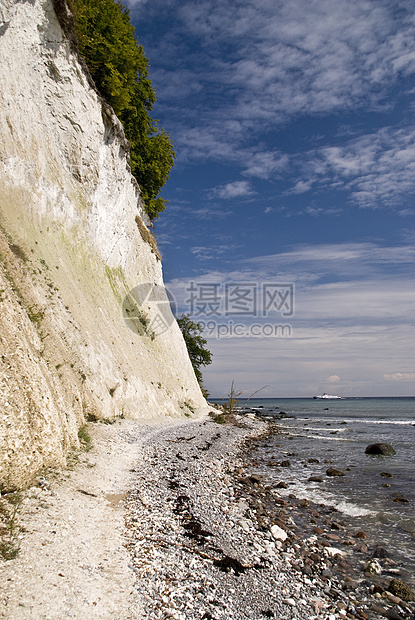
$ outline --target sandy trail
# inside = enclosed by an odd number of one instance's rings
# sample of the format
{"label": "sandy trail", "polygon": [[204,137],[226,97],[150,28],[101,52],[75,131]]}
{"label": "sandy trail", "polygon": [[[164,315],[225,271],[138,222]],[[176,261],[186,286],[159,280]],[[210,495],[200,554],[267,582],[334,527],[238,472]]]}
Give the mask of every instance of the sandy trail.
{"label": "sandy trail", "polygon": [[[123,545],[124,515],[122,500],[131,483],[131,470],[143,445],[162,432],[172,422],[151,426],[125,420],[115,425],[90,424],[89,428],[93,441],[93,449],[80,455],[80,462],[70,471],[46,475],[47,486],[29,489],[21,510],[20,521],[24,528],[19,555],[15,560],[7,561],[0,560],[0,580],[2,584],[0,596],[0,617],[11,620],[76,618],[80,620],[97,618],[138,619],[142,617],[139,603],[134,594],[134,574],[129,566],[129,557]],[[179,426],[184,422],[173,422]]]}

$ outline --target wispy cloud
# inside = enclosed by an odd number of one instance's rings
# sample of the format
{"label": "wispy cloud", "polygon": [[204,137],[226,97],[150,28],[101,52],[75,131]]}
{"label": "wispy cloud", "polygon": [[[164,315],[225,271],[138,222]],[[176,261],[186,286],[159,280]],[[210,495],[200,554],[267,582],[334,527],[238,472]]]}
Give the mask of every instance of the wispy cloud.
{"label": "wispy cloud", "polygon": [[314,182],[310,179],[306,180],[301,180],[297,181],[293,187],[285,193],[289,194],[300,194],[308,192],[311,188]]}
{"label": "wispy cloud", "polygon": [[386,374],[385,372],[384,376],[385,380],[390,381],[400,382],[403,381],[415,381],[415,372],[395,372],[397,373],[390,374]]}
{"label": "wispy cloud", "polygon": [[204,260],[202,261],[211,260],[220,257],[224,253],[225,249],[224,247],[216,246],[212,247],[200,246],[195,246],[191,248],[191,253],[199,260]]}
{"label": "wispy cloud", "polygon": [[224,200],[244,197],[253,195],[255,193],[252,188],[249,182],[245,181],[234,181],[217,187],[212,190],[213,195]]}
{"label": "wispy cloud", "polygon": [[[219,245],[207,246],[195,246],[191,248],[191,252],[198,260],[203,261],[208,261],[220,258],[232,251],[234,251],[238,246],[235,244],[222,244],[224,245],[217,244]],[[189,282],[186,280],[184,289],[189,286]],[[171,285],[169,286],[173,289]],[[201,280],[203,281],[203,277]],[[177,287],[177,280],[176,285]]]}
{"label": "wispy cloud", "polygon": [[[262,283],[293,283],[295,287],[296,306],[295,319],[298,323],[305,324],[310,321],[335,325],[344,325],[353,322],[359,323],[388,324],[395,319],[402,323],[413,321],[413,308],[415,304],[415,291],[413,285],[413,273],[415,262],[415,250],[414,246],[382,247],[372,243],[352,243],[354,244],[310,245],[299,246],[290,251],[278,254],[255,257],[234,262],[240,268],[227,271],[216,270],[207,272],[197,278],[199,284],[213,284],[223,287],[228,283],[253,283],[259,291]],[[191,250],[197,258],[205,260],[224,255],[236,246],[220,244],[214,248],[197,246]],[[185,290],[190,287],[191,277],[168,282],[168,287],[176,297],[179,305],[185,302]]]}
{"label": "wispy cloud", "polygon": [[[171,18],[175,26],[174,45],[183,51],[177,58],[187,58],[187,63],[171,66],[166,49],[172,38],[163,38],[155,52],[160,74],[156,77],[172,86],[163,91],[161,105],[175,106],[174,102],[193,95],[198,106],[197,127],[204,132],[200,139],[204,143],[220,138],[221,146],[226,146],[230,136],[234,140],[260,125],[274,126],[295,116],[326,113],[357,109],[361,106],[378,109],[385,105],[384,97],[399,76],[413,74],[415,70],[415,32],[414,7],[404,0],[391,3],[368,0],[303,0],[275,2],[271,0],[230,2],[208,0],[202,3],[184,2],[179,6],[155,0],[146,10],[155,12],[162,7],[164,17]],[[191,131],[180,136],[180,142],[198,151]],[[211,104],[213,96],[217,102],[213,113]],[[192,49],[192,55],[186,54],[186,46]],[[208,138],[208,127],[214,137]],[[227,55],[222,54],[226,45]]]}
{"label": "wispy cloud", "polygon": [[272,151],[247,149],[243,154],[245,161],[245,167],[243,171],[243,175],[264,179],[268,179],[278,177],[288,168],[289,162],[289,156],[277,150]]}
{"label": "wispy cloud", "polygon": [[384,128],[373,133],[354,138],[339,146],[328,146],[304,152],[291,159],[291,169],[301,170],[300,177],[285,194],[305,194],[311,191],[320,191],[347,190],[351,201],[362,207],[392,207],[401,211],[402,215],[414,213],[413,200],[415,193],[415,126],[404,129],[398,128]]}
{"label": "wispy cloud", "polygon": [[[236,165],[245,177],[265,180],[292,179],[287,195],[300,195],[317,189],[346,190],[354,203],[364,207],[396,207],[403,216],[412,214],[412,205],[402,204],[402,196],[415,190],[415,129],[389,128],[351,139],[345,144],[333,143],[306,153],[289,153],[257,139],[299,118],[353,112],[391,110],[396,103],[396,97],[389,97],[398,80],[415,74],[415,6],[406,0],[389,1],[365,0],[281,0],[233,0],[227,3],[217,0],[175,2],[171,0],[129,0],[132,12],[140,16],[139,25],[148,16],[159,15],[173,26],[164,30],[161,38],[152,33],[152,59],[151,75],[157,88],[159,109],[167,111],[169,130],[174,140],[179,163],[215,161]],[[357,129],[345,126],[344,140]],[[224,186],[223,197],[230,198]]]}
{"label": "wispy cloud", "polygon": [[232,210],[227,210],[213,205],[213,206],[200,207],[195,209],[192,209],[191,212],[192,217],[199,219],[209,220],[213,219],[217,220],[219,219],[223,219],[233,214]]}
{"label": "wispy cloud", "polygon": [[300,215],[303,213],[315,217],[331,215],[335,216],[340,214],[343,210],[341,208],[337,207],[328,208],[318,207],[307,206],[303,211],[299,211],[298,214]]}

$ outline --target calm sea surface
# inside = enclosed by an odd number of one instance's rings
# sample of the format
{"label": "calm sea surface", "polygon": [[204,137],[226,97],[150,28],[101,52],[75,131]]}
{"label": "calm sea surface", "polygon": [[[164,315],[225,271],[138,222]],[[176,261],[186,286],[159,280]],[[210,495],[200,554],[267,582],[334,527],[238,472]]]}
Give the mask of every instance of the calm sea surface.
{"label": "calm sea surface", "polygon": [[[373,541],[393,553],[392,557],[415,576],[415,398],[349,398],[342,400],[285,399],[251,399],[247,406],[258,409],[258,413],[274,418],[284,434],[267,440],[257,451],[262,472],[276,482],[284,480],[289,488],[280,490],[282,494],[294,493],[298,498],[306,498],[317,503],[333,506],[343,513],[354,526],[367,532]],[[367,444],[385,442],[395,447],[396,455],[388,457],[365,455]],[[277,468],[266,465],[273,459],[289,459],[291,467]],[[345,477],[328,477],[325,472],[329,465],[345,473]],[[310,476],[321,476],[324,482],[309,482]],[[282,410],[288,415],[284,419],[277,420]],[[308,459],[317,459],[319,463],[309,463]],[[243,408],[244,401],[237,403]]]}

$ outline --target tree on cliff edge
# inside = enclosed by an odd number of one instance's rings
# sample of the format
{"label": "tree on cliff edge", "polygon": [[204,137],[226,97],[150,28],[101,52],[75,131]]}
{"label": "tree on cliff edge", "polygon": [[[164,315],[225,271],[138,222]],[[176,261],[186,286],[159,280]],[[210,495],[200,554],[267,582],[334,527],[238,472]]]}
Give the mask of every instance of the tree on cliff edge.
{"label": "tree on cliff edge", "polygon": [[201,324],[193,322],[188,315],[183,314],[176,320],[182,332],[183,336],[194,371],[198,382],[202,390],[203,395],[207,398],[208,394],[203,386],[202,381],[202,374],[199,367],[209,365],[212,361],[212,355],[210,351],[205,348],[207,341],[201,335],[203,328]]}
{"label": "tree on cliff edge", "polygon": [[80,52],[87,64],[90,72],[99,91],[106,101],[111,105],[123,124],[126,136],[130,143],[130,163],[132,172],[140,186],[147,213],[154,220],[165,207],[166,202],[158,195],[167,180],[174,162],[175,155],[172,143],[164,129],[158,130],[157,121],[152,119],[150,113],[156,100],[155,92],[148,77],[148,61],[141,46],[137,42],[128,10],[117,0],[72,0],[71,4],[76,21]]}

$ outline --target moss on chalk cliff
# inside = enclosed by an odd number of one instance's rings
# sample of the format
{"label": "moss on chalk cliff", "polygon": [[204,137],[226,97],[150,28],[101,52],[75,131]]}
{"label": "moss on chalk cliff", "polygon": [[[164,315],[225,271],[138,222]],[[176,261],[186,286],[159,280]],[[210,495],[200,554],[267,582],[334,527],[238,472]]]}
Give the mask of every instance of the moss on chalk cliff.
{"label": "moss on chalk cliff", "polygon": [[105,272],[115,298],[120,305],[122,304],[125,296],[128,292],[128,287],[126,282],[124,273],[121,267],[115,268],[110,268],[107,264],[105,267]]}

